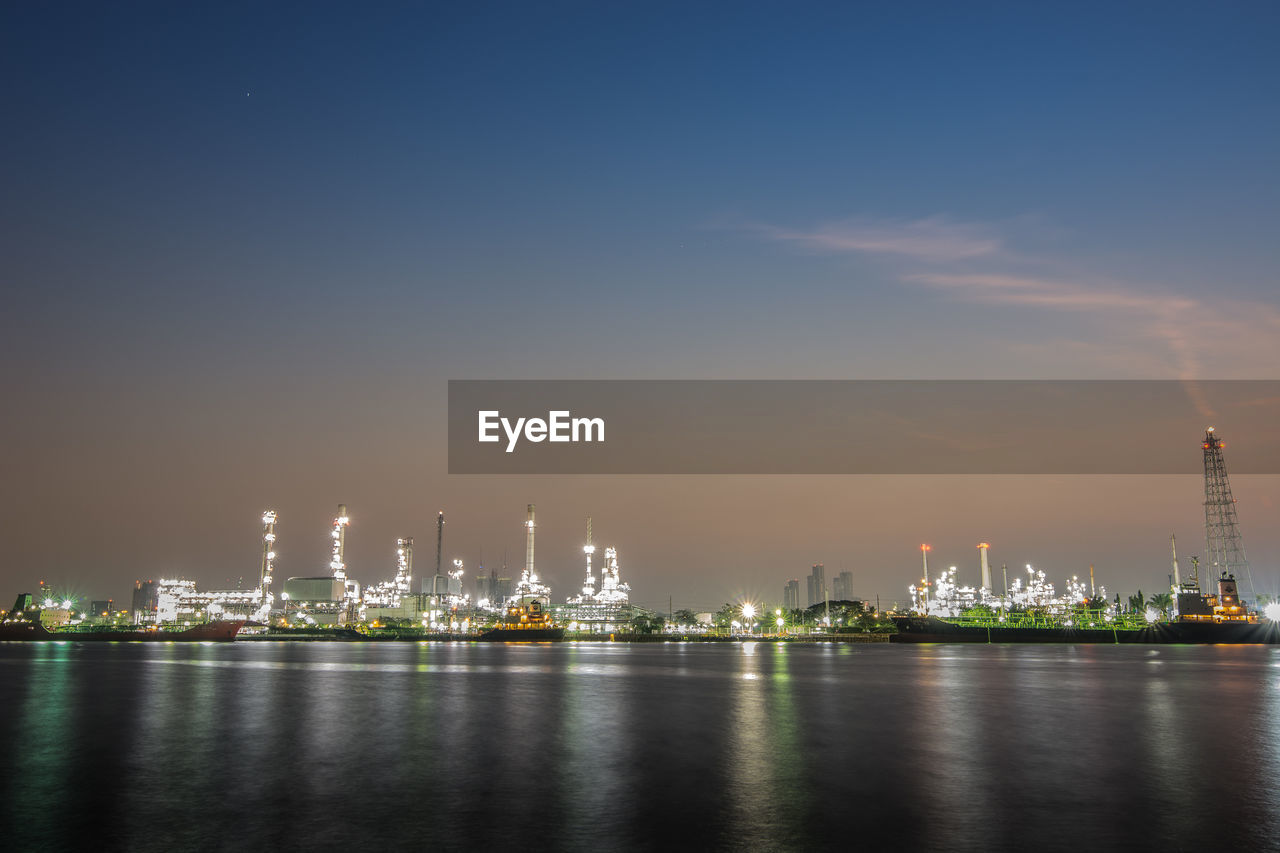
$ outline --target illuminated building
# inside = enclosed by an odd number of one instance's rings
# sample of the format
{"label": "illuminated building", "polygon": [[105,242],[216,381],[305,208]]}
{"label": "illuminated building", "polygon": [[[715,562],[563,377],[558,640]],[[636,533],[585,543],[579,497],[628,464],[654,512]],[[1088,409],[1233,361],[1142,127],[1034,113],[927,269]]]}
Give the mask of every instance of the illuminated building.
{"label": "illuminated building", "polygon": [[799,598],[799,583],[798,579],[792,579],[787,581],[784,587],[783,598],[783,606],[785,610],[792,611],[801,609]]}
{"label": "illuminated building", "polygon": [[157,583],[157,606],[154,620],[159,623],[192,623],[226,619],[247,619],[257,612],[260,600],[260,591],[256,589],[199,591],[193,581],[179,578],[167,579],[162,578]]}
{"label": "illuminated building", "polygon": [[142,581],[137,579],[132,596],[131,619],[136,624],[144,624],[156,622],[158,588],[154,580]]}
{"label": "illuminated building", "polygon": [[268,509],[261,517],[263,550],[258,584],[254,589],[198,590],[194,582],[178,578],[162,579],[154,584],[148,580],[146,585],[139,581],[135,590],[133,608],[136,622],[141,623],[153,621],[158,623],[197,622],[226,619],[267,622],[275,599],[270,591],[276,556],[276,511]]}
{"label": "illuminated building", "polygon": [[811,573],[807,579],[808,606],[811,607],[824,601],[826,588],[825,571],[823,562],[812,565]]}

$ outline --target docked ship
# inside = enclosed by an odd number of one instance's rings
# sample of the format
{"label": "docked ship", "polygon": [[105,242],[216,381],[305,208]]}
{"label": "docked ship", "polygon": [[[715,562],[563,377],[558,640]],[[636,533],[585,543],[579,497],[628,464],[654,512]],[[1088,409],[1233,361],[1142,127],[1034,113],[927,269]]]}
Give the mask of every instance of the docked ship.
{"label": "docked ship", "polygon": [[0,624],[0,641],[77,641],[139,642],[232,642],[245,623],[244,619],[212,621],[189,626],[136,625],[132,626],[90,625],[45,626],[40,619],[40,610],[31,606],[32,598],[31,594],[22,594]]}
{"label": "docked ship", "polygon": [[488,641],[527,642],[562,640],[565,634],[565,628],[554,624],[551,614],[545,604],[537,598],[529,601],[507,607],[500,621],[492,628],[481,633],[477,639]]}

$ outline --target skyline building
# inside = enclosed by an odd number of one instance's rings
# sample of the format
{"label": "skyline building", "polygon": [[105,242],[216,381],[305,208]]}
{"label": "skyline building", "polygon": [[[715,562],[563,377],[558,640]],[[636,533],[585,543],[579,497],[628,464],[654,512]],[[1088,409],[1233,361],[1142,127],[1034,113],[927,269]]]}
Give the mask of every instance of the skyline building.
{"label": "skyline building", "polygon": [[808,597],[807,606],[811,607],[824,601],[826,588],[825,568],[823,563],[819,562],[813,565],[811,572],[807,579],[807,589]]}
{"label": "skyline building", "polygon": [[789,579],[784,586],[783,599],[783,608],[788,611],[800,610],[799,591],[799,583],[798,579]]}

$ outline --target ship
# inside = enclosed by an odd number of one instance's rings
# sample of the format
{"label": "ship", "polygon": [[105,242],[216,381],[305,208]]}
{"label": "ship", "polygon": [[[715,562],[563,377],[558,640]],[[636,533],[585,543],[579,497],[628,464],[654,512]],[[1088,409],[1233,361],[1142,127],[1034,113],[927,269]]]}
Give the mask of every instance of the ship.
{"label": "ship", "polygon": [[47,641],[148,642],[229,642],[235,639],[246,620],[216,620],[188,626],[133,625],[124,627],[112,625],[74,625],[46,627],[40,620],[40,610],[31,606],[32,595],[20,594],[14,606],[0,623],[0,641],[13,642]]}
{"label": "ship", "polygon": [[508,606],[499,622],[493,627],[479,634],[478,639],[488,641],[523,642],[562,640],[565,634],[565,627],[556,626],[546,605],[537,599],[515,605]]}
{"label": "ship", "polygon": [[890,640],[899,643],[1102,643],[1125,644],[1280,644],[1280,623],[1258,621],[1256,612],[1250,610],[1240,601],[1235,576],[1225,572],[1219,578],[1217,595],[1203,593],[1195,583],[1178,587],[1176,619],[1137,622],[1096,611],[1084,611],[1065,616],[1051,616],[1033,613],[947,618],[927,614],[892,617],[898,632]]}

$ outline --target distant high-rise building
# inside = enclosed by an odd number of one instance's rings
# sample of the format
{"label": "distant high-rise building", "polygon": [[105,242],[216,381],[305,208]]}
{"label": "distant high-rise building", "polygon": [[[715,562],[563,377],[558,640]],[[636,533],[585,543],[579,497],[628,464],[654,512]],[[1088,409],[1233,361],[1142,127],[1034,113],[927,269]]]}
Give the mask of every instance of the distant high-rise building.
{"label": "distant high-rise building", "polygon": [[832,586],[832,600],[854,600],[853,583],[852,571],[841,571],[833,581]]}
{"label": "distant high-rise building", "polygon": [[800,610],[799,591],[799,583],[798,579],[791,579],[784,585],[783,602],[783,607],[785,611]]}
{"label": "distant high-rise building", "polygon": [[149,580],[144,582],[139,580],[135,584],[132,600],[132,612],[134,622],[139,624],[156,621],[159,590],[158,586],[154,580]]}
{"label": "distant high-rise building", "polygon": [[808,604],[811,607],[824,601],[826,585],[824,563],[813,564],[811,573],[807,580]]}
{"label": "distant high-rise building", "polygon": [[496,576],[483,573],[483,568],[476,576],[476,601],[493,601],[494,588],[496,585]]}
{"label": "distant high-rise building", "polygon": [[495,589],[497,597],[491,600],[501,602],[511,597],[513,593],[513,583],[511,578],[507,577],[500,577],[496,579]]}

